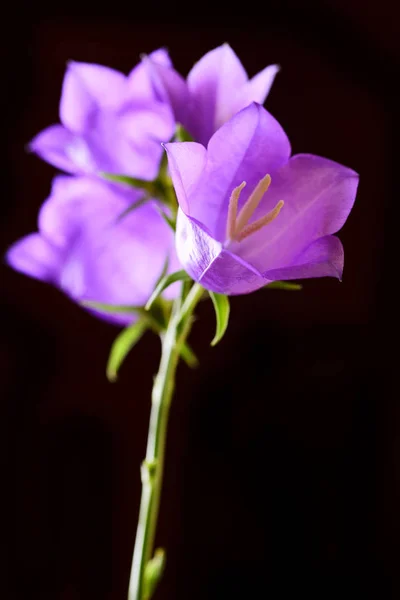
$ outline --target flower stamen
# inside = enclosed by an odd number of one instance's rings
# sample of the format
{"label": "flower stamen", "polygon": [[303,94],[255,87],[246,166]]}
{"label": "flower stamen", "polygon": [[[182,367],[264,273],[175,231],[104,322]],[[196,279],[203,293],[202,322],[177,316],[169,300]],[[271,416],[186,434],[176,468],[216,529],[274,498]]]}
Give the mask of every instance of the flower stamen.
{"label": "flower stamen", "polygon": [[245,187],[246,183],[244,180],[239,186],[234,189],[231,195],[229,202],[226,235],[227,239],[232,239],[235,233],[237,212],[238,201],[242,190]]}
{"label": "flower stamen", "polygon": [[236,223],[235,229],[235,233],[239,233],[247,224],[249,220],[258,206],[263,196],[269,188],[271,182],[271,178],[268,173],[264,178],[262,178],[256,186],[249,198],[242,208],[238,216]]}
{"label": "flower stamen", "polygon": [[264,195],[267,191],[271,183],[271,177],[267,173],[258,183],[237,216],[237,211],[238,203],[242,189],[246,186],[245,180],[237,187],[233,191],[229,201],[227,221],[226,236],[228,242],[233,241],[241,242],[244,239],[270,223],[278,216],[285,202],[281,199],[272,210],[262,217],[253,223],[249,224],[250,219],[259,205]]}
{"label": "flower stamen", "polygon": [[268,213],[253,223],[243,228],[241,232],[236,233],[235,238],[236,241],[240,242],[247,237],[252,234],[261,229],[265,226],[271,223],[279,214],[281,210],[284,205],[284,201],[280,200],[272,210]]}

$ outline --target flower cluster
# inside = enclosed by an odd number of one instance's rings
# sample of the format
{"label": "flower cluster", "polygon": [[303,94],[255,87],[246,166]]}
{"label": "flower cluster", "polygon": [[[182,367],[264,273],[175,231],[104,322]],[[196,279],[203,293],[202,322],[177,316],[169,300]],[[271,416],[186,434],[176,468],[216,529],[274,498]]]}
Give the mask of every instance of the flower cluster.
{"label": "flower cluster", "polygon": [[[354,203],[358,181],[357,173],[328,159],[306,154],[292,156],[288,137],[273,116],[262,107],[279,68],[272,64],[250,79],[236,55],[227,44],[208,52],[192,69],[185,80],[174,68],[166,51],[161,49],[143,58],[128,76],[104,66],[74,62],[69,63],[63,82],[59,113],[61,121],[38,134],[29,145],[33,153],[67,173],[54,178],[50,195],[39,212],[38,231],[23,238],[8,249],[7,260],[12,267],[32,277],[54,284],[78,302],[91,300],[110,305],[145,305],[162,273],[172,273],[182,268],[206,289],[226,295],[249,293],[274,281],[326,276],[341,277],[343,266],[343,247],[334,234],[342,227]],[[96,313],[115,322],[126,323],[133,319],[129,313]],[[173,297],[174,285],[164,293]],[[182,130],[189,141],[179,141]],[[171,190],[177,195],[170,202]]]}

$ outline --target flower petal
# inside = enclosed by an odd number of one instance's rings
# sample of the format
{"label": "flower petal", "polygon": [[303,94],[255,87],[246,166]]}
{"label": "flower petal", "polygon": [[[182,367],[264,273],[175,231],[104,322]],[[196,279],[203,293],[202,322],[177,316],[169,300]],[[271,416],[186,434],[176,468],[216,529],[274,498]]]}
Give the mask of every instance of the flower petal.
{"label": "flower petal", "polygon": [[[135,109],[120,116],[106,111],[96,114],[96,125],[86,135],[86,139],[98,171],[127,175],[141,179],[151,180],[157,176],[162,153],[161,140],[156,140],[150,135],[146,136],[144,132],[139,129],[144,126],[139,124],[142,116],[144,122],[151,121],[152,115],[145,112],[137,114]],[[165,128],[161,116],[158,121]],[[157,121],[157,115],[153,113],[153,118]],[[137,132],[134,130],[137,125]]]}
{"label": "flower petal", "polygon": [[78,134],[73,133],[61,125],[53,125],[40,132],[31,142],[29,146],[32,151],[49,163],[58,168],[70,173],[78,173],[93,172],[96,168],[91,152],[84,138]]}
{"label": "flower petal", "polygon": [[[239,210],[261,177],[286,163],[290,155],[290,143],[285,133],[277,121],[261,105],[253,104],[238,113],[215,133],[208,144],[207,163],[201,175],[197,175],[198,186],[194,185],[195,177],[191,186],[187,213],[206,227],[214,238],[221,242],[225,240],[225,233],[229,199],[233,189],[245,180],[247,184],[240,197]],[[190,162],[195,160],[189,156],[185,160],[184,152],[192,152],[193,147],[188,144],[182,145],[182,150],[175,152],[175,163],[181,174],[182,181],[186,180],[185,171],[189,172],[188,181],[192,181],[192,171],[198,174],[201,167],[200,160],[190,167]],[[172,145],[169,145],[168,149],[171,154]],[[200,156],[200,150],[195,151]]]}
{"label": "flower petal", "polygon": [[143,57],[139,64],[134,67],[128,76],[127,85],[128,94],[127,95],[128,99],[139,100],[155,100],[157,99],[152,81],[151,74],[149,70],[149,61],[150,59],[150,64],[155,63],[171,69],[172,64],[168,53],[166,49],[161,48]]}
{"label": "flower petal", "polygon": [[62,256],[59,250],[38,233],[33,233],[21,239],[11,246],[6,255],[6,261],[12,268],[33,278],[55,284],[57,283],[59,270],[62,263]]}
{"label": "flower petal", "polygon": [[236,256],[224,250],[221,244],[213,239],[194,219],[185,215],[183,211],[179,209],[177,222],[176,239],[176,247],[179,260],[184,268],[192,278],[207,289],[215,292],[229,295],[244,294],[260,288],[268,283],[261,274]]}
{"label": "flower petal", "polygon": [[83,229],[90,226],[97,227],[105,223],[109,223],[128,207],[140,198],[141,190],[130,190],[126,192],[122,187],[117,187],[100,180],[88,177],[75,177],[59,176],[54,179],[50,196],[42,206],[38,220],[40,232],[57,247],[61,249],[68,248]]}
{"label": "flower petal", "polygon": [[123,219],[117,220],[118,212],[106,225],[86,228],[82,237],[80,251],[85,267],[86,288],[85,297],[88,299],[111,304],[124,304],[143,305],[147,302],[162,271],[166,259],[170,255],[169,273],[177,269],[177,262],[175,254],[173,233],[157,211],[151,202],[127,214]]}
{"label": "flower petal", "polygon": [[342,227],[348,216],[354,203],[358,184],[358,176],[354,171],[327,159],[311,155],[296,155],[290,159],[287,165],[275,173],[271,173],[273,181],[253,217],[254,221],[273,208],[282,199],[285,203],[277,218],[266,227],[250,236],[232,249],[261,272],[287,266],[314,241],[322,237],[335,233]]}
{"label": "flower petal", "polygon": [[191,102],[189,91],[185,80],[177,71],[165,65],[155,62],[149,57],[145,57],[143,60],[150,75],[155,96],[159,101],[168,103],[173,112],[175,120],[183,125],[184,127],[189,129],[190,124],[189,117]]}
{"label": "flower petal", "polygon": [[206,164],[207,156],[207,152],[203,145],[193,142],[183,142],[179,143],[172,143],[164,144],[164,147],[167,152],[170,173],[180,207],[187,214],[191,214],[189,202],[192,194],[199,182]]}
{"label": "flower petal", "polygon": [[344,255],[343,247],[339,239],[335,236],[326,236],[315,241],[296,258],[292,265],[284,268],[268,271],[264,273],[264,277],[272,281],[280,280],[301,279],[330,276],[341,279],[343,271]]}
{"label": "flower petal", "polygon": [[256,102],[263,105],[269,93],[275,78],[280,69],[279,65],[270,65],[260,72],[247,82],[243,86],[238,92],[230,104],[230,113],[228,118],[232,117],[237,112],[251,103]]}
{"label": "flower petal", "polygon": [[246,72],[237,56],[227,43],[207,53],[197,62],[190,72],[187,79],[189,89],[193,99],[194,103],[189,130],[198,142],[206,145],[213,134],[222,124],[235,113],[231,109],[232,98],[248,80]]}
{"label": "flower petal", "polygon": [[127,79],[123,74],[110,68],[100,65],[76,62],[71,61],[68,66],[63,82],[60,106],[60,119],[64,126],[75,132],[82,133],[89,127],[94,116],[99,108],[117,110],[125,100],[126,84]]}

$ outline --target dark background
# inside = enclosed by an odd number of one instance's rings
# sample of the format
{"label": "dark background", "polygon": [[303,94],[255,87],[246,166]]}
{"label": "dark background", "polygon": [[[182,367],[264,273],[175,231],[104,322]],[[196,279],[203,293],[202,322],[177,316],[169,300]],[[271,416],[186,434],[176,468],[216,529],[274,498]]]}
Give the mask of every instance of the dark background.
{"label": "dark background", "polygon": [[[37,210],[48,194],[53,169],[23,149],[35,133],[57,120],[60,89],[67,59],[103,63],[128,73],[140,54],[167,45],[176,67],[185,74],[207,50],[229,41],[251,75],[274,61],[283,66],[266,104],[288,132],[295,152],[309,152],[328,157],[356,169],[362,175],[356,205],[340,235],[347,252],[343,283],[327,279],[306,282],[302,293],[264,292],[233,299],[231,325],[220,346],[209,348],[215,322],[210,302],[201,307],[191,340],[202,364],[195,373],[181,365],[171,417],[163,501],[157,543],[168,548],[168,568],[156,600],[244,598],[383,599],[400,597],[400,413],[395,382],[397,296],[396,292],[398,220],[395,151],[400,49],[398,12],[385,0],[376,3],[351,0],[230,4],[182,2],[96,5],[83,0],[63,5],[12,3],[2,21],[2,131],[6,156],[2,163],[1,250],[36,227]],[[139,465],[144,455],[151,387],[159,356],[158,340],[149,334],[130,355],[116,384],[107,383],[104,372],[108,351],[117,330],[80,310],[59,292],[1,266],[0,350],[2,409],[2,538],[7,550],[7,579],[2,578],[2,597],[12,600],[125,600],[140,497]]]}

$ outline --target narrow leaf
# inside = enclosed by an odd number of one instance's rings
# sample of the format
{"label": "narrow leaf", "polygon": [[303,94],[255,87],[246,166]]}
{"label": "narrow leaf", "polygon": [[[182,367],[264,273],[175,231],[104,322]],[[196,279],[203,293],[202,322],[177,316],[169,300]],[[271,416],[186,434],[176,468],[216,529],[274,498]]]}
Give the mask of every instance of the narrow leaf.
{"label": "narrow leaf", "polygon": [[149,560],[145,567],[144,573],[143,588],[143,596],[144,600],[150,600],[152,597],[164,571],[166,558],[164,550],[160,548],[156,550],[153,558]]}
{"label": "narrow leaf", "polygon": [[216,293],[210,291],[209,294],[212,300],[214,307],[216,315],[216,333],[214,338],[211,343],[212,346],[215,346],[222,338],[226,331],[228,324],[229,320],[230,308],[229,300],[228,296]]}
{"label": "narrow leaf", "polygon": [[183,343],[180,348],[180,353],[182,358],[190,368],[196,368],[199,364],[198,358],[196,356],[193,351],[187,343]]}
{"label": "narrow leaf", "polygon": [[140,320],[129,326],[122,331],[113,342],[110,353],[106,370],[107,376],[110,382],[116,381],[119,368],[129,352],[140,339],[148,326],[146,322]]}
{"label": "narrow leaf", "polygon": [[186,281],[190,279],[186,272],[183,270],[181,270],[166,276],[162,278],[156,286],[152,294],[145,307],[146,310],[149,310],[156,299],[165,289],[174,283],[178,281]]}
{"label": "narrow leaf", "polygon": [[265,289],[269,289],[271,290],[278,289],[276,290],[295,291],[299,291],[304,287],[300,284],[287,282],[285,281],[275,281],[265,286]]}

